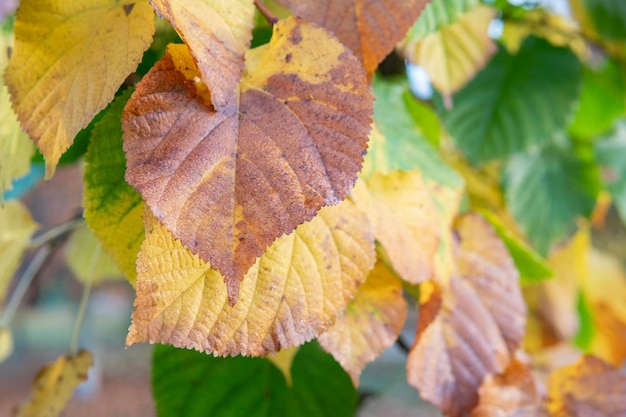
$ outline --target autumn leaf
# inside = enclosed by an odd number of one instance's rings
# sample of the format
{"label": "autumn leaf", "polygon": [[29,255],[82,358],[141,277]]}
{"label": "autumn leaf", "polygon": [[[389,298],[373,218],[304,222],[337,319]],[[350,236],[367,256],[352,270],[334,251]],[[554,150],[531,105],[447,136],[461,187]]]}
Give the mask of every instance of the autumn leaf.
{"label": "autumn leaf", "polygon": [[540,417],[541,398],[538,387],[530,368],[515,358],[510,364],[503,374],[487,376],[479,390],[479,405],[471,411],[470,417]]}
{"label": "autumn leaf", "polygon": [[159,14],[171,23],[188,46],[202,80],[208,87],[213,105],[218,110],[226,106],[235,93],[244,68],[244,53],[248,49],[252,35],[255,8],[252,0],[237,0],[228,2],[215,0],[152,0],[152,5]]}
{"label": "autumn leaf", "polygon": [[129,101],[123,114],[124,148],[127,153],[127,179],[142,195],[155,215],[186,246],[222,273],[226,279],[231,303],[236,300],[238,287],[245,273],[273,240],[312,218],[321,207],[341,201],[352,186],[361,167],[371,121],[372,97],[359,64],[346,48],[321,29],[293,17],[275,24],[270,44],[248,51],[247,67],[239,87],[239,97],[217,113],[206,105],[206,86],[193,80],[197,72],[185,46],[170,46],[166,56],[146,75]]}
{"label": "autumn leaf", "polygon": [[19,201],[13,201],[5,202],[3,206],[0,206],[0,303],[3,300],[11,279],[16,271],[23,255],[27,248],[31,235],[37,230],[38,226],[33,220],[27,208]]}
{"label": "autumn leaf", "polygon": [[334,357],[351,376],[355,386],[359,385],[359,377],[364,367],[395,342],[403,326],[407,313],[407,304],[402,295],[402,282],[380,261],[369,274],[366,281],[359,289],[354,299],[350,301],[345,311],[330,328],[317,337],[321,346]]}
{"label": "autumn leaf", "polygon": [[393,171],[386,175],[375,173],[367,180],[358,181],[351,193],[351,197],[358,207],[364,211],[372,223],[375,236],[384,248],[393,267],[403,279],[412,284],[417,284],[430,278],[433,272],[433,259],[438,248],[440,232],[438,214],[429,190],[424,184],[419,170],[409,172]]}
{"label": "autumn leaf", "polygon": [[496,14],[496,10],[488,6],[479,4],[457,18],[458,20],[423,38],[410,38],[403,50],[408,60],[423,67],[429,74],[433,86],[445,96],[449,97],[467,83],[488,61],[496,49],[495,45],[488,34],[488,27]]}
{"label": "autumn leaf", "polygon": [[548,396],[547,407],[552,417],[621,417],[626,416],[626,377],[619,369],[611,367],[601,360],[592,356],[584,355],[575,364],[561,368],[551,374],[548,381]]}
{"label": "autumn leaf", "polygon": [[[89,282],[96,284],[108,279],[110,280],[123,279],[123,276],[107,252],[102,251],[100,243],[94,234],[88,228],[81,228],[72,233],[65,249],[65,258],[68,265],[78,280],[83,283]],[[93,267],[92,262],[96,262]],[[94,261],[94,257],[98,258]]]}
{"label": "autumn leaf", "polygon": [[84,215],[87,224],[101,242],[102,246],[132,285],[136,282],[136,260],[144,235],[142,216],[144,209],[144,204],[140,194],[124,180],[126,160],[122,147],[123,143],[120,119],[125,102],[130,96],[131,91],[126,91],[114,100],[101,119],[94,127],[85,159],[86,164],[84,174],[84,195],[83,204],[85,208]]}
{"label": "autumn leaf", "polygon": [[[16,116],[11,107],[9,93],[7,88],[4,83],[0,83],[0,199],[0,203],[3,202],[5,191],[12,189],[12,180],[28,173],[30,168],[30,162],[34,149],[33,145],[26,134],[22,131]],[[13,33],[0,28],[0,73],[3,73],[8,63],[9,50],[12,46]]]}
{"label": "autumn leaf", "polygon": [[333,321],[351,299],[373,265],[375,260],[373,237],[368,220],[351,202],[345,201],[338,205],[325,208],[310,222],[300,226],[292,233],[277,240],[248,272],[242,283],[238,302],[233,306],[229,305],[226,287],[220,274],[194,255],[177,240],[150,214],[146,213],[146,237],[139,255],[136,306],[127,341],[128,345],[139,342],[157,342],[209,352],[219,355],[262,355],[276,353],[279,349],[301,344],[313,338]]}
{"label": "autumn leaf", "polygon": [[15,26],[15,45],[5,76],[14,108],[23,127],[37,145],[46,159],[46,178],[53,175],[60,156],[72,143],[78,131],[86,126],[97,112],[104,108],[113,98],[114,94],[125,79],[137,66],[141,60],[143,52],[149,47],[154,31],[154,13],[146,0],[114,0],[54,1],[22,0],[17,12]]}
{"label": "autumn leaf", "polygon": [[526,310],[519,286],[517,272],[506,248],[486,221],[475,213],[459,217],[455,231],[455,269],[447,282],[422,284],[417,339],[409,354],[407,365],[409,383],[419,389],[422,398],[438,406],[445,415],[452,417],[461,416],[477,404],[479,388],[487,375],[502,373],[510,363],[512,353],[518,349],[524,332]]}
{"label": "autumn leaf", "polygon": [[379,64],[404,37],[407,31],[415,21],[430,0],[319,0],[314,2],[307,0],[277,0],[277,2],[289,8],[295,15],[303,17],[329,30],[361,60],[368,75],[373,74]]}
{"label": "autumn leaf", "polygon": [[18,408],[16,412],[16,417],[56,417],[62,412],[77,386],[87,379],[87,372],[93,364],[93,355],[89,352],[83,349],[74,356],[61,356],[54,362],[44,367],[39,373],[33,384],[33,391],[30,400]]}
{"label": "autumn leaf", "polygon": [[10,328],[0,327],[0,365],[10,356],[13,351],[13,337]]}

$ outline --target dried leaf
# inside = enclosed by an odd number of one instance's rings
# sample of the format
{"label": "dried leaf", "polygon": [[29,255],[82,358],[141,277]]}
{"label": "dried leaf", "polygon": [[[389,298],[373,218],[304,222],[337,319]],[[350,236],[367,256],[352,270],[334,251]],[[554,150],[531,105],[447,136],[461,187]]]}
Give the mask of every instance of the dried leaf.
{"label": "dried leaf", "polygon": [[626,376],[618,369],[611,367],[601,360],[592,356],[583,355],[576,364],[564,367],[552,373],[548,381],[548,398],[547,407],[552,417],[626,417]]}
{"label": "dried leaf", "polygon": [[252,0],[238,0],[225,2],[220,0],[152,0],[152,4],[156,11],[176,29],[189,48],[202,80],[209,89],[213,106],[217,109],[224,108],[235,93],[244,68],[244,53],[248,49],[252,35],[255,8]]}
{"label": "dried leaf", "polygon": [[459,218],[455,232],[455,251],[456,267],[448,281],[441,283],[440,289],[425,292],[420,303],[420,314],[417,339],[409,355],[407,365],[409,383],[419,389],[422,397],[440,407],[444,414],[451,417],[462,416],[478,403],[478,390],[487,375],[503,372],[510,363],[512,352],[518,349],[524,331],[526,310],[519,286],[517,271],[504,245],[486,220],[472,213]]}
{"label": "dried leaf", "polygon": [[403,39],[407,31],[430,0],[319,0],[314,2],[307,0],[277,0],[277,2],[292,10],[295,15],[303,17],[331,31],[344,44],[360,58],[368,74],[373,74],[379,64],[393,49],[397,43]]}
{"label": "dried leaf", "polygon": [[33,391],[30,400],[18,408],[16,412],[16,417],[55,417],[60,415],[78,385],[87,379],[87,371],[93,364],[92,354],[83,349],[74,356],[60,356],[55,362],[44,367],[37,376],[33,384]]}
{"label": "dried leaf", "polygon": [[154,34],[154,13],[146,0],[58,0],[54,1],[22,0],[16,16],[15,28],[15,47],[5,74],[5,80],[9,88],[14,108],[22,125],[37,145],[46,159],[46,177],[50,178],[54,173],[60,156],[72,143],[77,133],[90,122],[94,115],[108,104],[123,81],[138,65]]}
{"label": "dried leaf", "polygon": [[515,359],[501,375],[490,375],[486,377],[479,391],[479,405],[471,412],[470,417],[538,417],[540,412],[540,397],[535,379],[528,366]]}
{"label": "dried leaf", "polygon": [[433,260],[439,245],[440,226],[438,214],[428,189],[424,184],[419,170],[409,172],[393,171],[386,175],[376,172],[369,179],[358,181],[351,193],[351,197],[358,207],[364,211],[372,223],[376,239],[382,244],[393,267],[403,279],[414,285],[430,278],[433,271]]}
{"label": "dried leaf", "polygon": [[345,311],[330,328],[317,337],[321,346],[334,357],[351,376],[354,385],[358,386],[360,374],[365,366],[395,342],[403,327],[408,308],[402,294],[402,282],[380,261],[370,273],[365,283],[359,289],[354,299],[350,301]]}
{"label": "dried leaf", "polygon": [[19,201],[9,201],[0,206],[0,304],[4,298],[10,281],[17,269],[28,244],[31,235],[36,231],[38,226],[33,220],[27,208]]}
{"label": "dried leaf", "polygon": [[184,46],[170,46],[167,54],[141,82],[125,108],[123,119],[124,145],[128,160],[126,178],[142,195],[155,215],[185,245],[225,276],[231,304],[235,302],[240,280],[273,240],[312,218],[322,206],[336,203],[343,199],[353,184],[361,167],[371,121],[372,97],[359,64],[346,48],[322,30],[294,17],[275,24],[271,43],[250,51],[246,59],[247,67],[237,99],[217,113],[205,104],[205,86],[196,80],[194,64]]}
{"label": "dried leaf", "polygon": [[478,5],[459,17],[457,21],[440,29],[436,32],[430,34],[423,38],[417,38],[409,41],[405,47],[404,52],[408,60],[418,65],[423,66],[430,76],[433,86],[445,96],[449,96],[461,88],[485,65],[496,50],[495,45],[488,34],[488,27],[496,14],[495,9],[484,5]]}
{"label": "dried leaf", "polygon": [[333,321],[345,307],[374,264],[375,256],[371,227],[364,214],[347,200],[338,205],[322,209],[313,221],[301,225],[292,233],[277,240],[249,271],[242,283],[239,299],[236,305],[230,306],[222,276],[188,250],[177,240],[150,214],[146,213],[146,236],[138,260],[137,295],[133,320],[127,340],[128,345],[139,342],[157,342],[209,352],[219,355],[262,355],[274,353],[283,348],[301,344],[313,338]]}

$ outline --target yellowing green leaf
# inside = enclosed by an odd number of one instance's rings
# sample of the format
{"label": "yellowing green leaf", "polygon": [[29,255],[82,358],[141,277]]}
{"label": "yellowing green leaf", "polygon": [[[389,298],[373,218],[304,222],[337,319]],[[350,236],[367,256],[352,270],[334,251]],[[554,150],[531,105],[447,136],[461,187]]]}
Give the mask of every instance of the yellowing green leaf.
{"label": "yellowing green leaf", "polygon": [[146,213],[146,236],[138,260],[137,297],[127,344],[141,342],[164,343],[213,353],[217,355],[262,355],[274,353],[283,348],[301,344],[315,337],[341,313],[374,264],[375,256],[373,237],[368,219],[350,201],[344,201],[340,205],[323,208],[313,220],[300,226],[292,233],[277,240],[249,271],[242,282],[238,302],[230,307],[223,276],[190,252],[163,227],[154,216]]}
{"label": "yellowing green leaf", "polygon": [[367,1],[357,0],[277,0],[277,2],[289,8],[296,15],[307,19],[331,31],[337,38],[360,58],[368,74],[373,74],[379,64],[393,49],[398,42],[402,40],[406,32],[415,21],[429,0],[371,0]]}
{"label": "yellowing green leaf", "polygon": [[[0,198],[0,202],[2,202],[5,191],[12,188],[11,181],[15,178],[25,175],[29,171],[31,158],[34,150],[33,144],[22,130],[16,116],[11,107],[9,93],[4,83],[0,83]],[[12,33],[0,30],[0,74],[2,74],[8,62],[8,50],[12,45]]]}
{"label": "yellowing green leaf", "polygon": [[136,275],[136,260],[144,235],[142,216],[144,209],[144,204],[139,193],[125,181],[126,160],[122,147],[123,143],[120,120],[124,104],[130,95],[129,90],[115,100],[99,122],[95,125],[85,159],[86,163],[84,175],[84,216],[89,227],[99,239],[105,251],[109,254],[131,284],[135,285]]}
{"label": "yellowing green leaf", "polygon": [[33,384],[33,389],[30,400],[16,410],[16,417],[56,417],[60,415],[78,385],[87,379],[87,372],[93,364],[93,358],[90,352],[83,350],[72,356],[61,356],[54,362],[44,367],[39,373]]}
{"label": "yellowing green leaf", "polygon": [[107,279],[118,279],[123,276],[109,255],[105,252],[99,254],[95,265],[92,270],[92,264],[94,255],[97,251],[101,251],[100,243],[94,234],[88,228],[82,228],[75,231],[70,238],[65,249],[66,262],[72,271],[82,283],[91,282],[95,284]]}
{"label": "yellowing green leaf", "polygon": [[6,360],[10,356],[13,351],[13,339],[12,334],[10,329],[0,327],[0,364]]}
{"label": "yellowing green leaf", "polygon": [[283,374],[288,386],[291,386],[293,381],[292,380],[291,369],[295,355],[296,355],[299,349],[299,346],[294,346],[289,348],[280,350],[279,352],[274,355],[267,356],[267,359],[271,361]]}
{"label": "yellowing green leaf", "polygon": [[440,283],[440,289],[431,290],[431,281],[421,285],[424,289],[421,300],[417,339],[407,359],[408,382],[419,389],[422,397],[440,407],[444,414],[451,417],[466,415],[478,402],[478,390],[487,374],[502,373],[510,363],[513,354],[519,347],[525,327],[526,308],[520,291],[517,272],[506,248],[486,220],[474,214],[469,214],[459,218],[454,234],[454,269],[448,281]]}
{"label": "yellowing green leaf", "polygon": [[227,2],[219,0],[153,0],[152,5],[161,16],[169,21],[178,32],[189,48],[202,79],[210,91],[211,101],[216,109],[220,109],[228,104],[229,100],[234,96],[244,68],[244,53],[248,49],[252,35],[255,8],[252,0],[232,0]]}
{"label": "yellowing green leaf", "polygon": [[407,304],[402,295],[402,282],[380,261],[369,274],[366,281],[359,289],[354,299],[350,301],[345,311],[330,328],[317,337],[321,346],[334,357],[351,376],[355,387],[359,382],[359,376],[366,365],[377,357],[388,347],[394,343],[402,329],[407,313]]}
{"label": "yellowing green leaf", "polygon": [[206,86],[199,81],[198,72],[185,46],[170,45],[169,52],[143,79],[124,110],[123,123],[127,167],[126,178],[142,195],[157,218],[186,246],[226,277],[231,303],[235,302],[240,281],[256,260],[275,239],[311,219],[322,206],[335,204],[344,198],[353,184],[362,165],[370,128],[373,98],[361,65],[348,49],[324,30],[295,17],[276,23],[270,43],[249,51],[246,57],[246,70],[236,98],[218,112],[206,103]]}
{"label": "yellowing green leaf", "polygon": [[405,47],[405,55],[412,62],[423,67],[430,76],[433,86],[445,96],[450,96],[466,84],[487,62],[496,49],[488,34],[488,26],[495,16],[495,9],[484,5],[478,5],[459,17],[458,21],[445,26],[423,38],[410,40]]}
{"label": "yellowing green leaf", "polygon": [[110,102],[118,88],[130,73],[135,70],[151,41],[154,30],[153,12],[147,0],[76,0],[54,1],[22,0],[17,12],[15,26],[15,45],[5,76],[15,110],[23,127],[37,145],[46,159],[46,177],[50,178],[53,174],[60,156],[72,143],[79,130],[88,125],[93,116]]}
{"label": "yellowing green leaf", "polygon": [[433,271],[433,260],[439,244],[440,227],[438,214],[428,189],[424,184],[419,171],[393,171],[386,175],[376,172],[367,180],[358,181],[351,193],[351,197],[358,207],[364,211],[372,223],[376,238],[384,247],[393,267],[403,279],[414,285],[430,278]]}
{"label": "yellowing green leaf", "polygon": [[19,201],[9,201],[0,206],[0,303],[4,298],[10,280],[17,269],[31,236],[36,230],[38,226],[33,220],[27,208]]}

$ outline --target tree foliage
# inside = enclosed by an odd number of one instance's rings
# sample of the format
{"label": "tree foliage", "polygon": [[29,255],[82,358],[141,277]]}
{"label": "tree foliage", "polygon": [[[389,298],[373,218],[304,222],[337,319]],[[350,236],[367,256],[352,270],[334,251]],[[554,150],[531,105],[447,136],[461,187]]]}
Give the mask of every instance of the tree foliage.
{"label": "tree foliage", "polygon": [[[612,296],[626,293],[626,277],[617,261],[590,246],[590,224],[602,223],[610,199],[626,220],[625,115],[626,91],[626,2],[607,0],[571,0],[573,19],[532,4],[517,6],[506,1],[450,0],[22,0],[14,18],[7,18],[1,30],[0,193],[39,162],[31,156],[34,143],[45,160],[45,177],[52,178],[58,165],[84,157],[84,219],[92,234],[78,221],[32,238],[38,227],[21,201],[6,201],[0,213],[0,301],[26,250],[40,248],[21,280],[27,284],[48,256],[56,237],[72,233],[67,252],[71,267],[88,288],[117,267],[137,292],[126,344],[157,342],[153,360],[153,388],[159,416],[351,416],[356,412],[360,377],[365,367],[396,342],[406,350],[406,381],[446,416],[535,416],[622,415],[626,381],[617,369],[626,360],[626,314]],[[17,409],[17,415],[58,415],[93,361],[90,353],[71,351],[44,369],[35,382],[32,399]],[[575,344],[587,353],[578,363],[537,376],[544,351],[556,342]],[[20,294],[15,290],[0,319],[0,361],[10,354],[11,322]],[[419,64],[435,92],[421,95],[415,73],[400,65],[390,76],[381,63],[404,57],[410,69]],[[266,357],[300,345],[291,364],[280,368]],[[402,331],[411,312],[419,314],[412,347],[407,345]],[[607,272],[604,279],[593,280],[595,268]]]}

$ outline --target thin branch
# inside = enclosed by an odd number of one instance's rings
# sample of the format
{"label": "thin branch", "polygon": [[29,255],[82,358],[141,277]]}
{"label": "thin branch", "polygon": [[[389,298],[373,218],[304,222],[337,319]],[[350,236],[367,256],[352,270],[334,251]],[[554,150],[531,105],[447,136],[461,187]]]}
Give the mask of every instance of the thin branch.
{"label": "thin branch", "polygon": [[411,349],[411,348],[407,342],[402,336],[403,335],[399,335],[396,341],[396,345],[407,355],[408,355]]}
{"label": "thin branch", "polygon": [[254,0],[254,3],[256,7],[259,11],[264,17],[270,25],[270,26],[274,26],[279,20],[276,16],[274,16],[272,12],[259,0]]}
{"label": "thin branch", "polygon": [[8,327],[12,321],[19,306],[25,294],[33,279],[38,273],[52,251],[51,245],[46,245],[41,247],[20,278],[18,284],[9,301],[0,320],[0,327]]}
{"label": "thin branch", "polygon": [[92,286],[94,273],[101,256],[101,246],[98,245],[94,251],[91,261],[87,276],[87,280],[84,286],[82,295],[73,331],[72,339],[70,345],[69,356],[73,356],[76,354],[80,332],[83,322]]}
{"label": "thin branch", "polygon": [[66,233],[83,226],[85,223],[83,219],[74,219],[64,223],[63,223],[52,228],[35,238],[31,240],[28,246],[30,248],[36,248]]}

